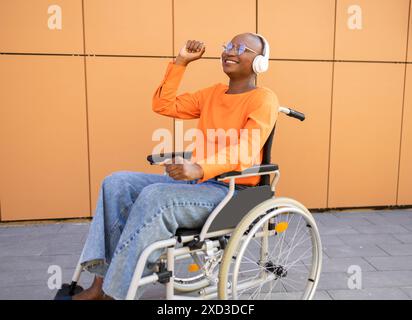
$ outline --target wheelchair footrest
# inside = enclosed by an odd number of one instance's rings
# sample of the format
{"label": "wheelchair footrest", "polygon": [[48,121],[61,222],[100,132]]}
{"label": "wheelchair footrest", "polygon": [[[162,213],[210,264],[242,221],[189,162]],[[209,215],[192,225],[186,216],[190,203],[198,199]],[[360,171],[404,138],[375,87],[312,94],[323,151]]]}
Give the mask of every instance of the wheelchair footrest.
{"label": "wheelchair footrest", "polygon": [[161,262],[159,266],[159,270],[156,274],[158,275],[158,282],[163,284],[169,282],[171,277],[173,276],[173,272],[168,270],[167,269],[166,264],[163,262]]}
{"label": "wheelchair footrest", "polygon": [[163,284],[169,282],[171,277],[173,276],[172,271],[163,271],[165,272],[161,272],[157,273],[158,277],[159,277],[158,282]]}

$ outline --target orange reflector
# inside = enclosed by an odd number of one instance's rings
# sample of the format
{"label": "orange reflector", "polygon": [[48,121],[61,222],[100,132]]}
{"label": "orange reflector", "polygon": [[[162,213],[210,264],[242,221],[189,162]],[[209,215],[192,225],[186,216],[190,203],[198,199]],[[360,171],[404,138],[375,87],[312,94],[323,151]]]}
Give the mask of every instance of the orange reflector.
{"label": "orange reflector", "polygon": [[275,227],[275,231],[279,233],[281,233],[287,230],[288,227],[288,223],[284,221],[285,222],[282,222],[278,223]]}
{"label": "orange reflector", "polygon": [[199,266],[196,264],[190,264],[188,267],[188,271],[190,272],[194,272],[199,271]]}

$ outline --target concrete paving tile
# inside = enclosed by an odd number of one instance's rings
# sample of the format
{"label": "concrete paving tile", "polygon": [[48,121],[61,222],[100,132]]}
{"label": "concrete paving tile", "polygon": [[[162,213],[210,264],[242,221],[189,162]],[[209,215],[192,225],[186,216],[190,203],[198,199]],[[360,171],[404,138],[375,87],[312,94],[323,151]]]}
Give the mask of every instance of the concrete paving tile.
{"label": "concrete paving tile", "polygon": [[382,287],[389,288],[397,288],[401,287],[412,286],[412,271],[376,271],[374,272],[362,272],[362,278],[363,288],[378,288]]}
{"label": "concrete paving tile", "polygon": [[22,241],[16,242],[17,241],[10,242],[4,241],[0,241],[0,258],[2,259],[9,256],[34,256],[39,255],[44,249],[46,242],[41,240],[28,241],[24,239]]}
{"label": "concrete paving tile", "polygon": [[408,234],[393,234],[394,237],[399,240],[403,243],[412,243],[412,232]]}
{"label": "concrete paving tile", "polygon": [[51,276],[47,273],[47,269],[42,270],[30,270],[30,273],[26,270],[17,270],[9,271],[6,273],[0,273],[0,287],[19,286],[36,286],[47,285],[47,279]]}
{"label": "concrete paving tile", "polygon": [[41,250],[41,255],[61,255],[74,254],[78,256],[80,256],[81,253],[84,246],[84,244],[79,237],[78,241],[69,242],[65,241],[57,241],[49,242],[45,244],[42,251]]}
{"label": "concrete paving tile", "polygon": [[20,243],[26,241],[29,235],[22,234],[18,235],[14,234],[9,234],[11,235],[0,236],[0,245],[6,246],[7,245],[15,243]]}
{"label": "concrete paving tile", "polygon": [[349,267],[355,265],[360,266],[363,271],[373,271],[377,270],[374,267],[361,257],[350,257],[346,258],[332,258],[323,260],[322,265],[322,273],[338,272],[343,273],[347,272]]}
{"label": "concrete paving tile", "polygon": [[336,245],[343,245],[344,243],[340,238],[339,236],[335,235],[321,235],[321,242],[323,246]]}
{"label": "concrete paving tile", "polygon": [[397,225],[390,224],[388,225],[384,225],[364,226],[355,226],[351,227],[353,228],[359,232],[365,234],[392,234],[405,233],[409,233],[410,231],[403,225]]}
{"label": "concrete paving tile", "polygon": [[412,287],[402,287],[401,290],[407,294],[410,300],[411,298],[412,300]]}
{"label": "concrete paving tile", "polygon": [[381,215],[368,218],[365,218],[365,220],[369,221],[374,224],[377,225],[393,225],[400,224],[398,225],[408,224],[412,224],[412,217],[408,215],[409,216],[392,216],[388,214],[388,215],[383,216]]}
{"label": "concrete paving tile", "polygon": [[366,289],[356,290],[357,289],[349,290],[351,289],[345,290],[327,290],[334,300],[408,300],[407,294],[400,289],[396,288],[370,288]]}
{"label": "concrete paving tile", "polygon": [[82,238],[82,242],[85,243],[87,239],[88,235],[88,233],[84,233],[86,234],[83,234],[81,238]]}
{"label": "concrete paving tile", "polygon": [[387,243],[385,244],[379,244],[378,246],[390,255],[393,256],[401,256],[406,255],[404,256],[412,255],[412,244],[399,244]]}
{"label": "concrete paving tile", "polygon": [[50,290],[46,287],[42,286],[11,286],[9,287],[0,287],[0,300],[51,300],[54,298],[55,294]]}
{"label": "concrete paving tile", "polygon": [[314,295],[313,300],[332,300],[331,296],[329,295],[327,291],[317,290]]}
{"label": "concrete paving tile", "polygon": [[326,290],[328,291],[332,289],[348,289],[348,280],[350,275],[349,275],[345,272],[331,272],[329,273],[321,273],[320,278],[318,285],[317,290]]}
{"label": "concrete paving tile", "polygon": [[77,234],[75,233],[87,234],[89,230],[90,226],[90,222],[86,222],[82,223],[64,224],[63,224],[62,228],[59,230],[59,234],[66,234],[64,233],[71,234]]}
{"label": "concrete paving tile", "polygon": [[52,236],[48,234],[30,234],[26,237],[26,241],[42,241],[46,243],[53,243],[56,245],[60,245],[71,244],[75,245],[80,243],[84,243],[82,241],[82,235],[78,233],[69,234],[65,233],[61,234],[61,233]]}
{"label": "concrete paving tile", "polygon": [[366,260],[378,270],[383,271],[400,270],[409,271],[407,270],[412,271],[412,255],[408,256],[400,256],[392,257],[394,256],[384,257],[365,257],[364,259]]}
{"label": "concrete paving tile", "polygon": [[324,251],[328,257],[332,258],[339,257],[355,257],[378,256],[387,256],[387,253],[380,248],[375,245],[341,245],[339,246],[334,246],[324,247]]}
{"label": "concrete paving tile", "polygon": [[[37,278],[37,280],[28,281],[24,284],[19,280],[14,282],[12,285],[6,284],[0,280],[0,299],[8,299],[49,300],[53,299],[58,289],[49,289],[47,282],[50,275],[47,271],[40,272],[35,272],[35,275],[31,270],[31,279]],[[80,284],[86,288],[90,286],[94,277],[85,271],[82,275]],[[74,269],[62,269],[62,283],[70,283],[73,275]]]}
{"label": "concrete paving tile", "polygon": [[351,226],[326,226],[320,223],[318,226],[319,232],[321,236],[327,235],[331,235],[350,234],[356,234],[360,233]]}
{"label": "concrete paving tile", "polygon": [[316,222],[321,222],[325,224],[329,222],[339,221],[339,218],[334,215],[330,213],[319,213],[315,215],[314,216]]}
{"label": "concrete paving tile", "polygon": [[41,234],[57,234],[62,227],[62,223],[57,223],[55,224],[43,224],[21,225],[0,225],[0,236],[16,235]]}
{"label": "concrete paving tile", "polygon": [[34,270],[46,270],[51,265],[57,265],[63,268],[73,268],[77,263],[78,257],[74,255],[56,255],[52,256],[14,256],[2,258],[0,265],[0,272],[6,272],[20,270],[24,270],[30,272]]}
{"label": "concrete paving tile", "polygon": [[377,211],[373,210],[365,210],[363,211],[330,211],[332,212],[330,213],[339,218],[357,218],[355,219],[362,218],[368,218],[379,215],[378,214]]}
{"label": "concrete paving tile", "polygon": [[342,225],[359,226],[370,226],[374,224],[365,218],[343,217],[342,218],[338,218],[338,221],[334,222],[332,222],[338,225],[344,224]]}
{"label": "concrete paving tile", "polygon": [[[412,223],[408,223],[412,210],[408,212],[403,210],[377,211],[347,212],[315,213],[314,216],[320,231],[324,252],[323,270],[315,299],[339,299],[353,295],[353,299],[377,299],[381,296],[386,299],[398,299],[412,298],[412,253],[406,255],[412,247]],[[53,299],[56,290],[49,290],[47,286],[48,273],[47,268],[51,263],[62,267],[63,282],[70,282],[75,267],[87,236],[90,222],[80,223],[63,223],[20,227],[0,226],[0,299],[13,297],[21,299]],[[362,272],[363,290],[355,293],[347,287],[350,275],[346,272],[350,265],[360,265]],[[142,299],[165,299],[165,287],[160,284],[149,284]],[[83,271],[80,284],[86,288],[92,283],[94,275]]]}
{"label": "concrete paving tile", "polygon": [[375,234],[360,234],[355,236],[355,237],[351,235],[339,235],[338,238],[342,240],[345,244],[354,245],[368,245],[383,244],[390,243],[397,244],[401,244],[400,240],[396,239],[393,234],[377,234],[373,233]]}
{"label": "concrete paving tile", "polygon": [[[396,288],[412,286],[412,271],[374,271],[370,272],[361,272],[361,289],[380,288]],[[319,290],[328,290],[326,291],[341,289],[350,290],[349,284],[351,283],[351,274],[345,273],[323,273],[321,275],[318,287]]]}
{"label": "concrete paving tile", "polygon": [[383,216],[400,217],[411,217],[412,219],[412,209],[402,209],[398,210],[394,209],[396,210],[376,210],[376,213]]}
{"label": "concrete paving tile", "polygon": [[55,255],[59,254],[63,255],[68,254],[80,254],[84,244],[82,242],[80,237],[70,237],[70,235],[60,236],[34,235],[33,236],[29,236],[24,240],[18,242],[14,241],[15,242],[0,241],[0,257],[17,256],[37,256],[41,254],[44,255]]}
{"label": "concrete paving tile", "polygon": [[[364,225],[362,226],[368,225],[370,226],[374,224],[372,223],[366,219],[361,217],[338,217],[334,215],[329,214],[327,215],[321,215],[316,217],[316,221],[318,222],[318,221],[322,223],[322,225],[327,226],[342,226],[346,225],[350,226],[355,225],[353,226]],[[383,217],[378,217],[381,218]]]}
{"label": "concrete paving tile", "polygon": [[19,229],[19,231],[17,232],[12,232],[6,231],[10,228],[0,227],[0,243],[9,239],[16,239],[16,241],[22,240],[26,238],[28,234],[23,228]]}

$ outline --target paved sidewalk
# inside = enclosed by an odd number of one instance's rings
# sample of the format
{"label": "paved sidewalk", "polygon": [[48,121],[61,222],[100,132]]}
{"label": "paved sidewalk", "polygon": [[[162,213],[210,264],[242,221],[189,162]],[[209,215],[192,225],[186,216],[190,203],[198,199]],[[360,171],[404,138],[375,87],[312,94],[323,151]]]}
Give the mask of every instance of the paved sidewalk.
{"label": "paved sidewalk", "polygon": [[[408,210],[370,210],[318,213],[314,215],[320,230],[324,253],[323,270],[315,299],[412,299],[412,209]],[[71,278],[88,231],[89,222],[64,223],[15,226],[8,224],[0,224],[0,299],[52,299],[56,293],[47,288],[48,270],[50,265],[58,265],[62,267],[63,282],[69,282]],[[348,289],[348,268],[352,265],[359,265],[362,271],[362,290],[352,290]],[[143,297],[145,299],[165,299],[164,285],[159,284],[150,284]],[[92,281],[91,274],[82,273],[81,284],[87,287]]]}

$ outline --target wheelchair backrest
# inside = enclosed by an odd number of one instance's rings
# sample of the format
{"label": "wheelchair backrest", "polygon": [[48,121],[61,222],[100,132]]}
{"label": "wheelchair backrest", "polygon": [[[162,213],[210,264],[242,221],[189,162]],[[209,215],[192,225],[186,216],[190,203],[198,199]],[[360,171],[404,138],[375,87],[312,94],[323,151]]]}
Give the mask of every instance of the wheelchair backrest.
{"label": "wheelchair backrest", "polygon": [[[262,164],[270,164],[271,162],[271,152],[272,144],[276,126],[276,122],[268,138],[263,147]],[[270,175],[264,175],[260,177],[260,179],[259,186],[270,185]]]}

